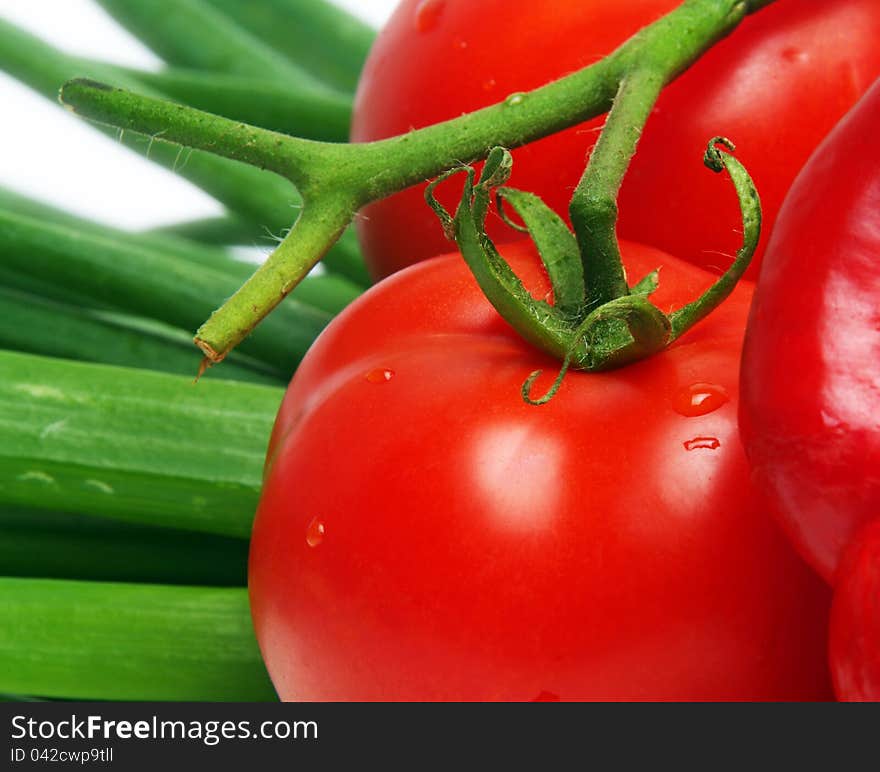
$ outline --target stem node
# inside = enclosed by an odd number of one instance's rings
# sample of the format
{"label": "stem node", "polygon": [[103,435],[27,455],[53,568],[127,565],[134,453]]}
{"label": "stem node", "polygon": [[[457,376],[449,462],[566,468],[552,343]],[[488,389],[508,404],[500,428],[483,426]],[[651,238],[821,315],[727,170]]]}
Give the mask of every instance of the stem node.
{"label": "stem node", "polygon": [[[485,158],[494,146],[517,147],[584,121],[610,109],[606,128],[596,145],[572,206],[572,218],[583,263],[586,310],[630,295],[615,233],[617,192],[644,125],[661,88],[690,66],[705,50],[733,30],[744,17],[774,0],[685,0],[675,10],[638,33],[605,59],[552,83],[459,118],[382,141],[357,145],[342,145],[296,138],[83,79],[69,81],[60,93],[63,103],[91,120],[209,152],[274,172],[290,180],[301,192],[305,207],[295,227],[253,277],[201,327],[195,339],[211,361],[219,361],[301,280],[348,226],[356,209],[457,166]],[[456,217],[458,239],[476,222],[478,232],[489,198],[475,189],[471,225]],[[545,347],[563,355],[566,349],[559,328],[537,334]],[[504,182],[510,170],[503,167],[509,156],[501,153],[494,173],[479,183],[488,189]],[[492,255],[493,282],[517,294],[516,283]],[[520,310],[544,318],[548,311],[521,298]],[[113,0],[113,6],[135,14],[133,6]],[[452,218],[441,219],[448,233]]]}

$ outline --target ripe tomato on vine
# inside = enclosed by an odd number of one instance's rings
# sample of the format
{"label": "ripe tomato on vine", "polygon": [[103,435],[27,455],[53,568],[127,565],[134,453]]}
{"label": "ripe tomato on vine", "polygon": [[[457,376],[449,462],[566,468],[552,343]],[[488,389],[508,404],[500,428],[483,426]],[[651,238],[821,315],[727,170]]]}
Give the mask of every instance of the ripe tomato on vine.
{"label": "ripe tomato on vine", "polygon": [[[537,408],[520,397],[522,379],[534,369],[559,367],[519,338],[490,305],[457,254],[416,265],[376,286],[341,314],[316,343],[292,381],[275,425],[252,545],[249,588],[257,636],[273,682],[284,700],[529,700],[548,693],[564,699],[823,699],[829,696],[825,650],[828,590],[795,554],[753,493],[736,423],[740,347],[751,291],[746,284],[716,311],[662,354],[609,373],[570,373],[553,402]],[[635,276],[663,266],[655,301],[663,309],[680,305],[710,284],[714,276],[651,248],[625,244],[626,265]],[[525,242],[501,250],[537,297],[548,295],[548,285],[532,246]]]}

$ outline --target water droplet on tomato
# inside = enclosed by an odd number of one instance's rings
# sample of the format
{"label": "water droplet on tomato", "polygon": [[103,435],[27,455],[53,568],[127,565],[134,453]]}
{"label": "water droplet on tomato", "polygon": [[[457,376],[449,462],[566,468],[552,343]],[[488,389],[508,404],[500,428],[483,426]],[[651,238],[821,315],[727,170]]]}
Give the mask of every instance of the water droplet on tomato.
{"label": "water droplet on tomato", "polygon": [[423,0],[417,6],[415,14],[415,27],[418,32],[424,33],[436,28],[445,5],[445,0]]}
{"label": "water droplet on tomato", "polygon": [[325,529],[324,523],[316,516],[309,524],[306,531],[306,542],[308,546],[313,548],[319,546],[324,539]]}
{"label": "water droplet on tomato", "polygon": [[691,451],[701,449],[715,450],[719,448],[721,443],[717,438],[708,436],[700,436],[684,442],[684,447],[687,451]]}
{"label": "water droplet on tomato", "polygon": [[781,53],[782,58],[787,61],[793,63],[805,62],[809,59],[809,55],[806,51],[793,47],[784,48]]}
{"label": "water droplet on tomato", "polygon": [[525,96],[523,93],[515,93],[508,96],[505,101],[505,105],[510,107],[514,107],[519,105],[523,103]]}
{"label": "water droplet on tomato", "polygon": [[496,87],[497,83],[494,78],[489,78],[482,83],[482,87],[483,91],[488,92],[492,91]]}
{"label": "water droplet on tomato", "polygon": [[394,377],[395,373],[393,370],[386,368],[377,368],[372,370],[365,375],[365,379],[369,382],[375,384],[383,384],[388,382]]}
{"label": "water droplet on tomato", "polygon": [[682,389],[674,396],[673,407],[677,413],[689,417],[694,417],[708,414],[716,410],[729,401],[730,397],[724,388],[715,384],[699,382]]}
{"label": "water droplet on tomato", "polygon": [[468,48],[468,42],[462,38],[458,38],[453,42],[453,47],[457,49],[463,50]]}

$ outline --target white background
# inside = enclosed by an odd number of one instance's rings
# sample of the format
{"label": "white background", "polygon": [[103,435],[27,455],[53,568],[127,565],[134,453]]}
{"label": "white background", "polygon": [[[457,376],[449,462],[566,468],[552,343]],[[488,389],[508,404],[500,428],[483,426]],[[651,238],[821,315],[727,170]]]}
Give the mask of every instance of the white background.
{"label": "white background", "polygon": [[[192,185],[124,148],[0,71],[0,184],[101,222],[137,229],[221,213],[220,205]],[[162,62],[118,25],[92,0],[0,0],[0,17],[18,25],[67,52],[153,70],[160,68]],[[375,26],[380,26],[396,4],[396,0],[333,0]]]}

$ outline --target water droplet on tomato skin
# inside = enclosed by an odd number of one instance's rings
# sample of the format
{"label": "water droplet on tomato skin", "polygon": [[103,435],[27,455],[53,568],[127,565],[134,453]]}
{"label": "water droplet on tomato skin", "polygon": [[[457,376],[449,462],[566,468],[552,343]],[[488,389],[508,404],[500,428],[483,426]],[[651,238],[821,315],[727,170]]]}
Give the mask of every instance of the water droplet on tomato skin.
{"label": "water droplet on tomato skin", "polygon": [[793,63],[807,62],[809,59],[809,53],[795,47],[788,47],[783,49],[781,53],[782,58],[788,62]]}
{"label": "water droplet on tomato skin", "polygon": [[676,412],[687,417],[695,417],[705,415],[714,411],[731,400],[729,395],[724,388],[716,384],[700,382],[695,383],[680,390],[673,399],[673,407]]}
{"label": "water droplet on tomato skin", "polygon": [[492,91],[496,87],[497,83],[494,78],[489,78],[482,83],[482,87],[483,91],[488,92]]}
{"label": "water droplet on tomato skin", "polygon": [[691,451],[699,449],[715,450],[719,448],[721,443],[717,438],[708,436],[700,436],[684,442],[683,445],[686,451]]}
{"label": "water droplet on tomato skin", "polygon": [[415,12],[415,27],[417,32],[424,33],[428,32],[436,28],[445,5],[445,0],[423,0],[418,5]]}
{"label": "water droplet on tomato skin", "polygon": [[372,370],[365,375],[365,380],[373,384],[383,384],[389,382],[394,377],[395,373],[393,370],[386,368],[377,368]]}
{"label": "water droplet on tomato skin", "polygon": [[325,525],[318,517],[314,517],[310,522],[306,530],[306,542],[308,546],[314,548],[320,545],[323,541],[325,533]]}

